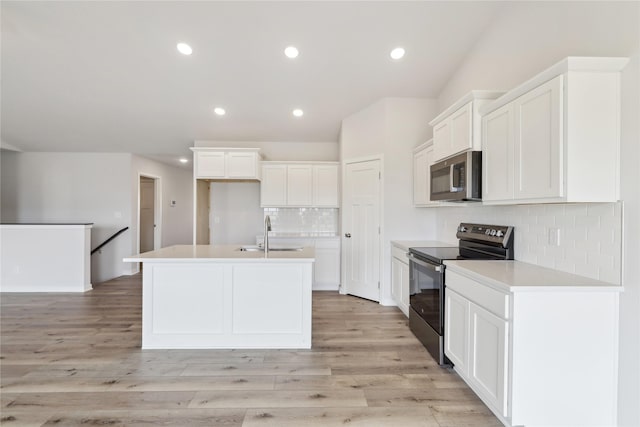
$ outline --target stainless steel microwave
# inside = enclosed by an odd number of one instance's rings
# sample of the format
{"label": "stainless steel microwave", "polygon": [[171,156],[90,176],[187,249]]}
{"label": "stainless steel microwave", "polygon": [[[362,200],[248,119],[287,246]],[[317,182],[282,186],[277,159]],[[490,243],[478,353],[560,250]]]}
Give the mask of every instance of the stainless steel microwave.
{"label": "stainless steel microwave", "polygon": [[430,189],[431,187],[430,199],[434,201],[480,201],[482,197],[482,188],[481,184],[482,174],[482,155],[481,151],[468,151],[433,164],[430,168]]}

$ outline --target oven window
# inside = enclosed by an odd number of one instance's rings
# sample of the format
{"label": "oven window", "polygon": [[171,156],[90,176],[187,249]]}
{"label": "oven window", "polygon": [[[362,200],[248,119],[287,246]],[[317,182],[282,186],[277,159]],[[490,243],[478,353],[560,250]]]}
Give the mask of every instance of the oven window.
{"label": "oven window", "polygon": [[443,275],[439,272],[435,270],[436,264],[427,267],[415,262],[410,262],[410,283],[411,287],[410,298],[410,305],[417,314],[422,318],[437,332],[442,336],[442,319],[443,315],[442,310],[442,301]]}

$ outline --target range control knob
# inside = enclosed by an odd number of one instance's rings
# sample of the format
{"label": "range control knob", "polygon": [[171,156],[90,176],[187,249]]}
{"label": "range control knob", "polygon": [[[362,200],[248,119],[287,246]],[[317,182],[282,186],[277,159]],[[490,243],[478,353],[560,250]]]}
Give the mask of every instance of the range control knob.
{"label": "range control knob", "polygon": [[460,225],[462,226],[459,226],[458,231],[461,232],[466,232],[468,229],[464,226]]}
{"label": "range control knob", "polygon": [[485,231],[485,235],[490,235],[490,229],[486,229]]}
{"label": "range control knob", "polygon": [[492,236],[496,236],[496,232],[497,233],[495,229],[491,229],[490,231],[490,235]]}
{"label": "range control knob", "polygon": [[503,237],[504,235],[503,231],[501,230],[497,230],[496,235],[496,237]]}

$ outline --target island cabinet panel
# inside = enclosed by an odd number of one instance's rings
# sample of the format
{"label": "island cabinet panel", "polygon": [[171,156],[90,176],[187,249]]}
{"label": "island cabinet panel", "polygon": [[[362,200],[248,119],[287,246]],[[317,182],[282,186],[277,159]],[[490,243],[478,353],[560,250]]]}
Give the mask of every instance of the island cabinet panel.
{"label": "island cabinet panel", "polygon": [[303,327],[302,311],[303,289],[300,285],[303,273],[301,267],[297,268],[276,266],[262,266],[251,269],[239,268],[234,267],[233,306],[233,318],[232,327],[233,333],[248,334],[259,334],[268,333],[285,334],[302,333]]}
{"label": "island cabinet panel", "polygon": [[[153,267],[154,283],[152,298],[152,334],[200,333],[219,334],[224,333],[224,269],[218,265],[198,265],[194,266],[180,265],[158,265]],[[194,299],[194,295],[200,298]],[[180,286],[175,285],[180,282]]]}

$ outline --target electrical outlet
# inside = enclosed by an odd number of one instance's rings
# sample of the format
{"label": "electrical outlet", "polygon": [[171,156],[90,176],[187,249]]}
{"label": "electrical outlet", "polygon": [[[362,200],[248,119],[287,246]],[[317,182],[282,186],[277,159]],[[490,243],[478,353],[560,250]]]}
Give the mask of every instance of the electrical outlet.
{"label": "electrical outlet", "polygon": [[551,246],[560,246],[560,230],[561,229],[552,227],[548,229],[548,244]]}

